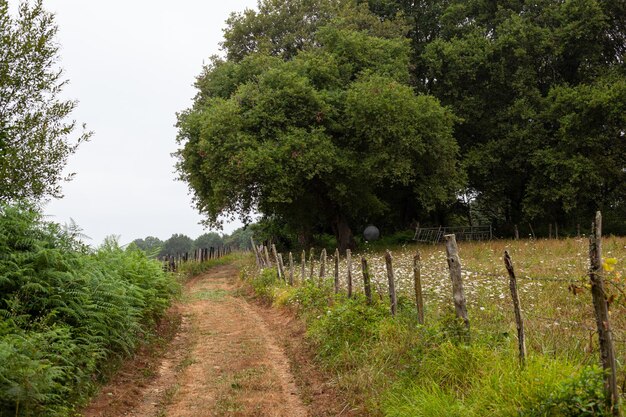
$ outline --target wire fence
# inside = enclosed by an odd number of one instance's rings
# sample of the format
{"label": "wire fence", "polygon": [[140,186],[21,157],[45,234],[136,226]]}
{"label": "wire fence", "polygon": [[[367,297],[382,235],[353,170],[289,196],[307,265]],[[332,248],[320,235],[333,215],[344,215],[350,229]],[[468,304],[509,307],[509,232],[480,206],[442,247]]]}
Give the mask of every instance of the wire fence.
{"label": "wire fence", "polygon": [[[429,282],[425,285],[417,277],[422,273],[419,253],[414,256],[413,270],[415,291],[414,298],[418,316],[424,317],[424,305],[443,303],[442,299],[454,300],[455,309],[460,318],[468,324],[471,319],[467,314],[467,301],[463,292],[463,279],[473,284],[480,279],[499,286],[511,286],[511,293],[519,284],[523,289],[526,283],[547,284],[540,287],[531,295],[527,293],[517,307],[516,318],[518,332],[522,321],[527,324],[532,343],[538,338],[546,336],[558,342],[569,334],[576,346],[585,346],[585,354],[606,349],[602,334],[603,327],[609,328],[609,321],[618,325],[608,333],[609,342],[618,344],[619,362],[626,365],[626,328],[620,316],[617,320],[609,319],[612,310],[626,313],[626,284],[612,279],[609,275],[602,272],[602,268],[596,268],[592,274],[565,277],[546,274],[537,274],[530,270],[521,269],[513,276],[503,265],[502,272],[485,272],[459,267],[457,273],[454,258],[447,254],[448,270],[440,269],[428,276],[450,277],[452,281],[446,280],[448,287],[447,296],[442,297],[441,279],[438,283]],[[286,269],[281,256],[274,247],[270,249],[253,243],[257,266],[261,268],[276,268],[279,277],[293,285],[312,280],[320,285],[334,278],[335,292],[362,291],[371,287],[381,300],[389,298],[391,314],[396,313],[396,287],[406,292],[410,287],[406,279],[410,269],[405,259],[400,279],[393,269],[390,252],[385,256],[386,272],[381,255],[375,256],[377,262],[368,264],[367,256],[356,256],[352,258],[349,252],[341,258],[337,250],[334,256],[327,256],[325,250],[321,252],[318,261],[311,250],[303,253],[299,265],[293,265],[293,255],[289,254],[290,263]],[[599,284],[593,279],[602,281],[601,292],[609,316],[597,317],[598,311],[592,304],[592,297],[580,297],[594,293],[593,286]],[[527,302],[532,297],[538,299],[542,297],[557,299],[563,303],[545,314],[532,303]],[[501,287],[498,295],[492,294],[491,301],[502,307],[511,307],[504,317],[508,316],[514,309]],[[626,369],[623,364],[619,376],[626,385]],[[558,295],[558,291],[568,291],[569,298]],[[625,298],[619,303],[611,305],[620,296]],[[581,256],[580,265],[590,265]],[[476,302],[470,299],[470,307],[476,308]],[[387,285],[381,276],[390,277]],[[504,323],[489,323],[494,328]],[[518,333],[518,340],[526,337]],[[396,285],[401,280],[404,285]],[[512,323],[506,325],[509,330]]]}

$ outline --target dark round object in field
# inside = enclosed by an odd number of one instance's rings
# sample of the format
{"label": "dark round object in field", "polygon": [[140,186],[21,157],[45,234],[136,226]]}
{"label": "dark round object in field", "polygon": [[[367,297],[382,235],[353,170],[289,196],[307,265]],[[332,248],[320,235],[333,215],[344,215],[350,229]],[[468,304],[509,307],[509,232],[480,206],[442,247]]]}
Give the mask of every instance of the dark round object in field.
{"label": "dark round object in field", "polygon": [[370,225],[364,230],[363,234],[366,241],[373,241],[377,240],[380,236],[380,232],[378,228],[372,225]]}

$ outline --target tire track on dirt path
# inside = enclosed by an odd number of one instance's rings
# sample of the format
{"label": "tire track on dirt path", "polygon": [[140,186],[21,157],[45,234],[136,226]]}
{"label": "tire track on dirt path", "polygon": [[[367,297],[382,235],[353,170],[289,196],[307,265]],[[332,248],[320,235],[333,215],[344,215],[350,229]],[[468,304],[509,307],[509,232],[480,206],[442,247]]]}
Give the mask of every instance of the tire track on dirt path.
{"label": "tire track on dirt path", "polygon": [[300,399],[285,355],[276,343],[264,322],[242,297],[236,297],[234,293],[237,289],[235,282],[239,273],[233,266],[222,266],[197,279],[187,293],[186,307],[191,316],[192,327],[191,332],[194,338],[189,363],[179,381],[180,388],[165,411],[167,417],[231,416],[306,417],[307,412]]}
{"label": "tire track on dirt path", "polygon": [[[91,407],[84,412],[84,417],[106,417],[121,416],[144,417],[216,417],[223,416],[246,417],[260,416],[269,417],[305,417],[310,415],[300,398],[286,355],[263,319],[244,297],[239,296],[238,271],[232,264],[214,268],[207,273],[193,279],[185,285],[183,300],[176,308],[183,317],[182,328],[161,360],[156,377],[144,387],[133,387],[115,386],[103,388],[104,401],[96,400],[98,407]],[[107,395],[114,397],[131,388],[136,391],[126,407],[107,407]]]}

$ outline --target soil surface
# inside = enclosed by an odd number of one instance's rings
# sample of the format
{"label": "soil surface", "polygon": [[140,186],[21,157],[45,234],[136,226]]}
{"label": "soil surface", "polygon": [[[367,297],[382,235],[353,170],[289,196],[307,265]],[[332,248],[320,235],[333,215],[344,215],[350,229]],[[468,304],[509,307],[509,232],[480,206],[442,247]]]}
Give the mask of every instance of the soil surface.
{"label": "soil surface", "polygon": [[187,417],[218,416],[250,417],[254,416],[293,417],[355,416],[354,410],[344,403],[330,380],[315,368],[303,337],[305,328],[288,312],[281,312],[251,301],[239,283],[237,269],[230,265],[217,267],[187,283],[182,301],[173,307],[161,328],[163,342],[160,346],[144,349],[132,360],[127,362],[112,380],[83,412],[84,417]]}

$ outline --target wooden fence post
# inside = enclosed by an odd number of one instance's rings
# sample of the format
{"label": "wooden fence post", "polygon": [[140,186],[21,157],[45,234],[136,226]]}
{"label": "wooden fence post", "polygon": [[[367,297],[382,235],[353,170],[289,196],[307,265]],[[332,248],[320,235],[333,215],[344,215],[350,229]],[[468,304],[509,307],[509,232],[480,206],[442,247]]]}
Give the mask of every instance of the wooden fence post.
{"label": "wooden fence post", "polygon": [[[261,266],[258,252],[257,250],[254,250],[255,254],[255,258],[257,267],[259,267]],[[250,239],[252,246],[252,248],[256,248],[253,237],[251,235]]]}
{"label": "wooden fence post", "polygon": [[271,263],[267,246],[265,245],[263,245],[263,249],[265,258],[266,267],[271,267]]}
{"label": "wooden fence post", "polygon": [[309,260],[310,272],[310,280],[313,281],[314,277],[314,252],[313,248],[310,248]]}
{"label": "wooden fence post", "polygon": [[325,278],[326,269],[326,265],[327,255],[325,247],[321,252],[320,257],[320,262],[319,279],[319,283],[321,286]]}
{"label": "wooden fence post", "polygon": [[305,250],[302,251],[301,260],[301,283],[304,283],[306,279],[305,275],[306,261],[306,254]]}
{"label": "wooden fence post", "polygon": [[514,226],[514,236],[515,240],[519,240],[519,231],[518,226],[516,223]]}
{"label": "wooden fence post", "polygon": [[552,223],[549,223],[549,239],[552,239]]}
{"label": "wooden fence post", "polygon": [[589,276],[591,283],[591,289],[598,332],[602,366],[605,371],[605,388],[606,396],[610,399],[611,409],[614,416],[620,416],[619,403],[619,395],[616,376],[616,365],[612,334],[609,319],[609,311],[606,293],[604,288],[601,245],[602,231],[602,217],[599,210],[591,227],[589,250],[590,264]]}
{"label": "wooden fence post", "polygon": [[449,267],[450,277],[452,282],[454,303],[457,317],[463,321],[468,331],[470,326],[470,325],[467,313],[466,302],[463,289],[463,285],[461,271],[461,265],[456,239],[454,234],[449,234],[444,236],[447,255],[447,262]]}
{"label": "wooden fence post", "polygon": [[372,304],[372,297],[371,284],[368,265],[365,257],[362,257],[361,260],[364,285],[364,290],[367,300],[367,304]]}
{"label": "wooden fence post", "polygon": [[526,349],[524,327],[523,319],[521,311],[519,295],[517,289],[517,283],[513,265],[509,253],[505,249],[504,256],[504,263],[509,276],[509,285],[511,293],[515,315],[518,338],[519,357],[521,366],[525,366]]}
{"label": "wooden fence post", "polygon": [[334,259],[334,284],[335,294],[339,294],[339,252],[338,247],[335,252]]}
{"label": "wooden fence post", "polygon": [[388,281],[389,291],[390,305],[391,315],[395,317],[397,310],[397,303],[395,285],[395,281],[392,262],[392,256],[389,250],[387,250],[385,255],[385,259]]}
{"label": "wooden fence post", "polygon": [[414,284],[414,289],[416,300],[416,304],[419,324],[424,325],[424,309],[422,289],[421,280],[421,260],[419,251],[416,251],[413,260]]}
{"label": "wooden fence post", "polygon": [[264,256],[262,250],[261,245],[257,245],[259,246],[255,246],[253,249],[258,255],[261,267],[262,268],[264,268]]}
{"label": "wooden fence post", "polygon": [[559,239],[559,233],[558,224],[559,223],[555,222],[555,238],[558,239]]}
{"label": "wooden fence post", "polygon": [[347,270],[347,288],[348,298],[351,298],[353,290],[352,285],[352,281],[351,260],[351,250],[347,248],[346,252]]}
{"label": "wooden fence post", "polygon": [[275,244],[272,244],[271,251],[272,249],[272,255],[276,263],[276,267],[279,279],[284,279],[284,277],[282,273],[281,267],[277,251],[276,250]]}
{"label": "wooden fence post", "polygon": [[293,256],[291,252],[289,252],[289,271],[290,269],[289,278],[289,283],[292,287],[294,284],[294,267]]}
{"label": "wooden fence post", "polygon": [[279,277],[283,279],[282,280],[286,282],[287,281],[286,276],[284,270],[283,258],[281,253],[278,253],[277,256],[277,263],[279,271]]}

